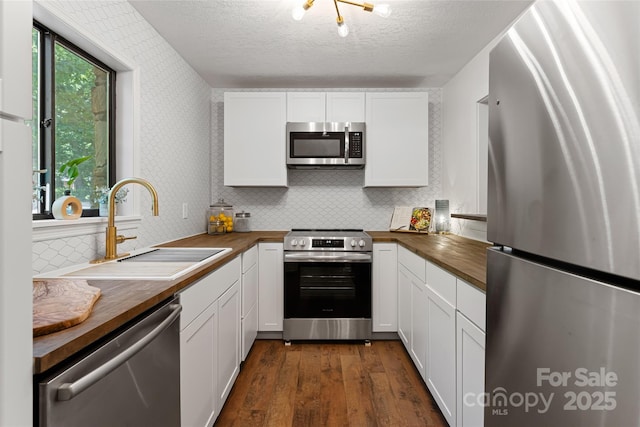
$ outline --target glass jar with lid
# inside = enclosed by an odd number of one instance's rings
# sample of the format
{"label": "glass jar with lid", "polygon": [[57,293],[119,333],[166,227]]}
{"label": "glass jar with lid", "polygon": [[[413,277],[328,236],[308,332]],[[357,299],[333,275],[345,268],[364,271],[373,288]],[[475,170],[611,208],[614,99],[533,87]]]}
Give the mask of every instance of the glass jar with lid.
{"label": "glass jar with lid", "polygon": [[211,205],[207,212],[208,234],[221,234],[231,232],[234,230],[234,213],[233,206],[225,202],[224,199],[218,199],[217,203]]}
{"label": "glass jar with lid", "polygon": [[250,219],[251,213],[242,211],[235,214],[236,219],[235,220],[235,231],[240,232],[250,232],[251,230],[250,223]]}

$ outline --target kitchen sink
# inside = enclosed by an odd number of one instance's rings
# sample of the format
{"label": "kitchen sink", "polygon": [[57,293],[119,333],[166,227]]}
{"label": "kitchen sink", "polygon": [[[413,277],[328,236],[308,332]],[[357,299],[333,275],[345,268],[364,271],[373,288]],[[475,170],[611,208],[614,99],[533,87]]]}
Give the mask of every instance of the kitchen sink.
{"label": "kitchen sink", "polygon": [[52,278],[61,277],[73,279],[116,280],[175,280],[207,263],[223,256],[230,252],[232,248],[146,248],[135,252],[124,258],[99,264],[86,263],[35,276],[37,278]]}
{"label": "kitchen sink", "polygon": [[227,252],[231,249],[219,248],[155,248],[150,251],[135,255],[133,255],[117,260],[117,262],[200,262],[227,250]]}

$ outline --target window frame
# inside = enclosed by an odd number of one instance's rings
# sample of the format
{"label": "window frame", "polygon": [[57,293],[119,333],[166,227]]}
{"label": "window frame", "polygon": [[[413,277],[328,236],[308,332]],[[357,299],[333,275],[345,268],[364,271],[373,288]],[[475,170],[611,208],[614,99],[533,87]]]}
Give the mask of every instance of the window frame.
{"label": "window frame", "polygon": [[[55,82],[55,58],[54,53],[56,42],[83,59],[108,72],[108,107],[107,111],[108,121],[108,184],[111,188],[116,181],[116,70],[106,64],[34,19],[32,27],[39,31],[39,40],[40,48],[38,61],[40,70],[39,82],[40,92],[38,98],[38,117],[34,117],[33,125],[39,127],[39,137],[38,144],[40,151],[38,161],[40,170],[46,169],[47,173],[38,173],[37,185],[43,189],[49,187],[50,198],[46,197],[46,190],[41,190],[40,207],[40,213],[32,213],[32,220],[54,219],[50,209],[54,201],[55,190],[54,185],[57,171],[55,167],[55,98],[54,94]],[[82,217],[99,217],[99,208],[83,208]],[[50,120],[50,124],[45,126],[46,120]],[[50,203],[47,207],[47,198]]]}

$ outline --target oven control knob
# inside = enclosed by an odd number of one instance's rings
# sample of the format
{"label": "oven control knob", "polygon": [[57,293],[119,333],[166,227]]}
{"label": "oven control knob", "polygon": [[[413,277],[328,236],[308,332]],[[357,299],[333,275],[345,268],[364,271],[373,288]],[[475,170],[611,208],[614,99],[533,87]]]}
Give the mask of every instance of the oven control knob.
{"label": "oven control knob", "polygon": [[355,247],[356,246],[356,242],[353,238],[350,243],[351,247]]}
{"label": "oven control knob", "polygon": [[299,244],[300,244],[300,246],[304,247],[306,244],[306,240],[302,239],[304,240],[301,240]]}
{"label": "oven control knob", "polygon": [[297,240],[296,239],[292,239],[294,240],[291,240],[291,245],[293,246],[297,246],[298,244]]}
{"label": "oven control knob", "polygon": [[361,239],[358,243],[358,244],[360,247],[364,247],[365,245],[365,241]]}

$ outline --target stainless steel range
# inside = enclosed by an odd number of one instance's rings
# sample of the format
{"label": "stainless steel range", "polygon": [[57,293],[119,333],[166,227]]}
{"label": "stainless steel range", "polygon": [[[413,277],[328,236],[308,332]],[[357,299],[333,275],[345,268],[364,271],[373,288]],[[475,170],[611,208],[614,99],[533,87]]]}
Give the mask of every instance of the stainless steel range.
{"label": "stainless steel range", "polygon": [[372,238],[362,230],[349,229],[345,230],[294,229],[284,237],[284,313],[283,336],[284,340],[369,340],[372,334],[371,317],[372,305],[371,296]]}

